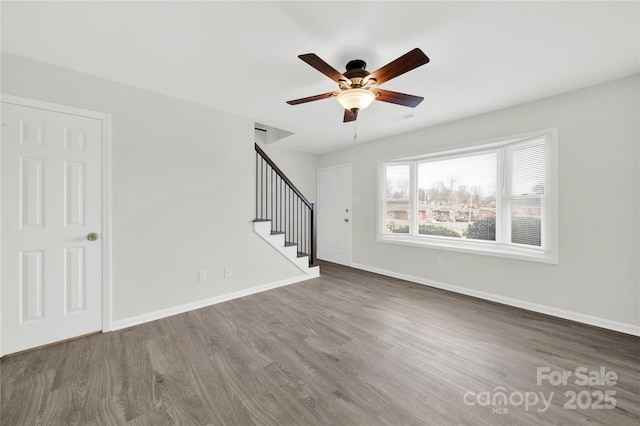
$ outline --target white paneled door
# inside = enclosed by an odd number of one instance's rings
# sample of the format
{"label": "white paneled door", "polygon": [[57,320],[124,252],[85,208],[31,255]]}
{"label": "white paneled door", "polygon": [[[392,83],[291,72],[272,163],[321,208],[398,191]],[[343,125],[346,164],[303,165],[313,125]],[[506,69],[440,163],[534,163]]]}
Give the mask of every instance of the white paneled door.
{"label": "white paneled door", "polygon": [[101,167],[102,121],[97,119],[2,102],[1,179],[1,262],[0,281],[1,347],[3,355],[98,331],[102,329],[101,214]]}
{"label": "white paneled door", "polygon": [[333,167],[318,169],[318,258],[324,260],[345,265],[351,265],[351,164]]}

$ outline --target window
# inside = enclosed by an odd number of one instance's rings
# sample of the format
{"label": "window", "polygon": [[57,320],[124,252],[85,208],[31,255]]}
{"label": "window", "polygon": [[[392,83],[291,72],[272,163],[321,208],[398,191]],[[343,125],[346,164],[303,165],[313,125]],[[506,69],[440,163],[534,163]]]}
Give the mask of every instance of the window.
{"label": "window", "polygon": [[394,233],[409,233],[410,189],[410,165],[406,164],[399,164],[397,165],[388,165],[385,169],[385,188],[384,199],[386,218],[385,224],[387,231]]}
{"label": "window", "polygon": [[556,200],[556,129],[457,150],[390,161],[380,162],[380,220],[378,240],[382,242],[439,247],[440,248],[553,263],[557,263]]}

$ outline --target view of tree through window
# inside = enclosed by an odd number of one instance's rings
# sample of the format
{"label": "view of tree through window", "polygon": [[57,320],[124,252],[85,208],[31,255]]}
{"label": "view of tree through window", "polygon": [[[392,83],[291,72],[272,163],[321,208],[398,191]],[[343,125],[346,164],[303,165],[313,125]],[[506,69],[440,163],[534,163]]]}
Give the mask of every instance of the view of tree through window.
{"label": "view of tree through window", "polygon": [[481,233],[467,232],[472,224],[477,221],[492,220],[495,224],[496,208],[496,153],[418,163],[417,169],[418,177],[418,234],[434,235],[461,238],[466,238],[495,240],[495,233]]}
{"label": "view of tree through window", "polygon": [[550,153],[556,155],[554,150],[550,151],[549,134],[485,147],[480,146],[459,151],[415,157],[382,164],[384,183],[381,206],[383,222],[378,237],[384,241],[413,244],[440,245],[450,248],[505,252],[552,258],[548,247],[555,247],[554,222],[550,220],[550,212],[554,212],[553,198],[549,196],[547,187],[555,182],[548,166]]}
{"label": "view of tree through window", "polygon": [[386,196],[385,205],[386,217],[385,221],[388,231],[394,233],[409,233],[409,219],[410,203],[409,199],[410,191],[410,165],[395,165],[386,167]]}

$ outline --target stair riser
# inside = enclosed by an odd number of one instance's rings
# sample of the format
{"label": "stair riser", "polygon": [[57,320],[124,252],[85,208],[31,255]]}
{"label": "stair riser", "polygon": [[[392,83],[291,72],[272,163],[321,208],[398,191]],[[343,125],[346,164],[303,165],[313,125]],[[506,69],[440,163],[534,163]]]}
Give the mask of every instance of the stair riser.
{"label": "stair riser", "polygon": [[309,267],[309,257],[307,256],[298,257],[298,249],[297,245],[285,245],[285,234],[272,234],[271,226],[271,222],[253,222],[254,226],[254,231],[275,248],[307,275],[314,276],[319,276],[319,266]]}

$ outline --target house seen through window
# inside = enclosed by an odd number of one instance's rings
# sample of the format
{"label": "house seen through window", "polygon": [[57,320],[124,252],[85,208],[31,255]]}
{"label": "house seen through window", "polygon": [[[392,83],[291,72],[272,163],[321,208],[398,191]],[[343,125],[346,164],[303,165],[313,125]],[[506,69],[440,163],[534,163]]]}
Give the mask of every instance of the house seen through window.
{"label": "house seen through window", "polygon": [[403,244],[441,246],[445,248],[472,251],[552,262],[556,261],[555,197],[555,132],[552,132],[454,151],[391,161],[381,163],[381,206],[379,240],[385,242],[395,242]]}

